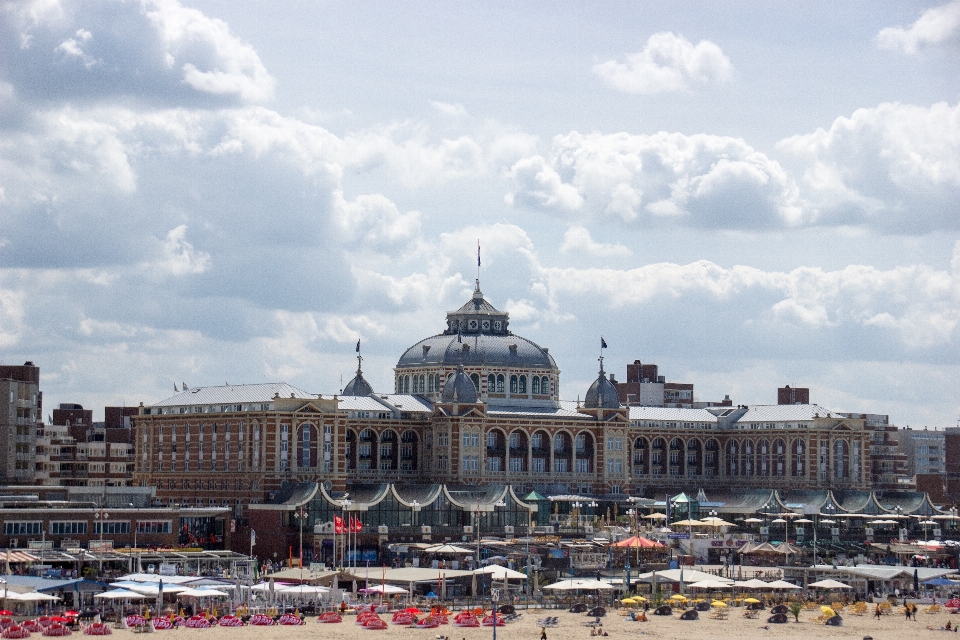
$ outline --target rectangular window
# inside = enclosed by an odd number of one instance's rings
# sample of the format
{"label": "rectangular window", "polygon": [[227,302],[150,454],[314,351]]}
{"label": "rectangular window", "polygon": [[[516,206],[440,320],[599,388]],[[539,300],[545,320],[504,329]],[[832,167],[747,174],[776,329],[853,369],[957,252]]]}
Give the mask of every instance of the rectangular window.
{"label": "rectangular window", "polygon": [[138,534],[170,534],[172,529],[171,521],[138,521],[136,525],[136,530]]}
{"label": "rectangular window", "polygon": [[50,524],[50,533],[54,535],[84,535],[87,533],[88,523],[85,521],[52,521]]}
{"label": "rectangular window", "polygon": [[542,473],[546,472],[546,459],[537,457],[532,459],[531,470],[535,473]]}
{"label": "rectangular window", "polygon": [[480,445],[480,438],[479,433],[475,433],[471,434],[471,446],[475,447],[479,447]]}
{"label": "rectangular window", "polygon": [[130,534],[130,521],[112,521],[102,522],[96,521],[94,524],[94,534],[98,536],[101,532],[106,535],[115,534]]}
{"label": "rectangular window", "polygon": [[512,457],[509,461],[509,468],[510,472],[517,473],[523,471],[523,458],[516,457]]}
{"label": "rectangular window", "polygon": [[502,470],[501,465],[501,458],[499,457],[493,456],[486,459],[486,470],[489,472],[499,472]]}
{"label": "rectangular window", "polygon": [[559,473],[568,473],[568,460],[565,458],[558,458],[554,460],[554,472]]}
{"label": "rectangular window", "polygon": [[577,473],[589,473],[589,459],[579,458],[575,462],[575,468]]}
{"label": "rectangular window", "polygon": [[467,447],[471,446],[471,440],[470,433],[466,432],[464,432],[462,436],[462,446]]}
{"label": "rectangular window", "polygon": [[41,521],[6,521],[4,524],[4,535],[14,535],[18,536],[23,535],[41,535],[42,531],[42,525]]}
{"label": "rectangular window", "polygon": [[442,471],[446,471],[448,466],[447,456],[443,455],[438,457],[438,470]]}
{"label": "rectangular window", "polygon": [[543,434],[538,432],[533,435],[531,439],[531,444],[532,448],[537,449],[543,449]]}

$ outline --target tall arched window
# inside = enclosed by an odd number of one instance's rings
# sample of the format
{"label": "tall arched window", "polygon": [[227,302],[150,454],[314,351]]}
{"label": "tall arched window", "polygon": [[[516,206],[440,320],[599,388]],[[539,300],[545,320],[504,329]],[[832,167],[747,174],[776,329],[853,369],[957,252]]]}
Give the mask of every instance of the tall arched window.
{"label": "tall arched window", "polygon": [[527,379],[526,375],[519,375],[518,393],[523,394],[527,394]]}
{"label": "tall arched window", "polygon": [[496,380],[496,389],[497,393],[504,393],[505,384],[505,379],[503,374],[498,374]]}
{"label": "tall arched window", "polygon": [[478,374],[474,373],[470,374],[470,378],[478,392],[479,392],[480,386],[480,378]]}
{"label": "tall arched window", "polygon": [[515,375],[510,375],[510,393],[518,393],[518,377]]}
{"label": "tall arched window", "polygon": [[540,377],[535,375],[532,378],[531,386],[531,390],[534,395],[540,395]]}
{"label": "tall arched window", "polygon": [[410,376],[405,374],[404,379],[404,389],[402,393],[409,394],[410,392]]}
{"label": "tall arched window", "polygon": [[487,375],[487,393],[496,393],[496,377],[492,374]]}

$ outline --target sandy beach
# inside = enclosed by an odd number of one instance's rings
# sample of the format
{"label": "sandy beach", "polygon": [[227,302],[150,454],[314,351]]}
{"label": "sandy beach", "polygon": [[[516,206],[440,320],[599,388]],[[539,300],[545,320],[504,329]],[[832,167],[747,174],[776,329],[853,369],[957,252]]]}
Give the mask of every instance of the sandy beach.
{"label": "sandy beach", "polygon": [[[897,614],[884,615],[879,620],[868,614],[862,616],[846,615],[843,627],[830,627],[814,621],[819,612],[803,611],[799,623],[767,624],[764,613],[757,619],[744,619],[741,608],[732,608],[726,620],[709,619],[709,611],[696,621],[681,621],[676,613],[672,617],[652,616],[649,622],[633,622],[615,613],[602,619],[602,626],[612,639],[645,637],[684,640],[703,640],[707,638],[737,638],[743,640],[758,638],[798,639],[859,638],[870,636],[875,640],[901,638],[904,633],[916,633],[923,637],[941,638],[946,632],[940,630],[949,620],[953,626],[960,620],[960,615],[945,613],[925,614],[922,605],[915,621],[907,621]],[[299,627],[290,626],[194,629],[184,628],[156,632],[160,636],[181,637],[185,635],[212,640],[286,640],[312,637],[327,640],[359,640],[379,637],[407,640],[436,640],[440,635],[455,640],[485,640],[492,637],[493,628],[459,628],[450,624],[434,629],[415,629],[392,625],[381,631],[366,630],[355,624],[355,617],[348,615],[341,624],[320,624],[315,617],[307,618],[307,624]],[[497,629],[497,637],[506,640],[539,640],[541,630],[536,620],[547,616],[558,617],[558,626],[546,629],[548,640],[585,640],[591,637],[589,627],[584,625],[593,619],[580,614],[574,614],[561,610],[530,610],[517,620]],[[136,632],[128,629],[116,629],[113,634],[126,637]],[[381,614],[388,623],[391,615]]]}

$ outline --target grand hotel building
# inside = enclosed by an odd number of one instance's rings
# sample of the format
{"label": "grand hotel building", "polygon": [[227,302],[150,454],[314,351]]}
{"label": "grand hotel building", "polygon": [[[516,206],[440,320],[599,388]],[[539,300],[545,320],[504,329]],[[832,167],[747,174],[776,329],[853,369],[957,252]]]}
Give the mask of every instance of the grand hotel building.
{"label": "grand hotel building", "polygon": [[509,331],[509,317],[483,298],[478,284],[469,302],[448,314],[444,331],[413,344],[395,366],[394,393],[376,393],[366,381],[360,368],[340,395],[311,394],[282,383],[189,388],[170,398],[142,408],[135,418],[136,484],[155,487],[160,502],[204,506],[232,506],[240,517],[251,504],[271,503],[290,483],[316,483],[328,496],[388,482],[398,486],[437,485],[481,489],[488,486],[509,486],[518,495],[533,491],[545,496],[650,497],[707,487],[714,492],[753,489],[870,491],[870,433],[862,419],[842,415],[816,405],[732,406],[701,409],[623,406],[602,368],[580,403],[560,400],[560,369],[547,349]]}

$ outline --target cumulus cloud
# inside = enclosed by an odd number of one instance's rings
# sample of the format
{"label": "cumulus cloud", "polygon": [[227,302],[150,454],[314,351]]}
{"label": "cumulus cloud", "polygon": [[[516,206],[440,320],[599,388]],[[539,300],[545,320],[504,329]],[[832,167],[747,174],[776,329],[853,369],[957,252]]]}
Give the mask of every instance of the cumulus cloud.
{"label": "cumulus cloud", "polygon": [[888,27],[881,30],[876,37],[876,43],[880,48],[892,50],[899,50],[909,54],[915,54],[922,48],[935,46],[950,42],[955,42],[960,34],[960,0],[955,0],[946,4],[926,10],[910,27]]}
{"label": "cumulus cloud", "polygon": [[627,221],[672,219],[676,223],[719,228],[757,228],[798,225],[804,221],[804,211],[796,184],[775,160],[754,149],[740,139],[702,134],[688,136],[662,132],[654,135],[604,134],[573,133],[554,137],[552,151],[548,158],[538,155],[519,160],[507,175],[515,182],[515,189],[506,196],[509,203],[564,215],[569,211],[582,210],[595,218],[611,217]]}
{"label": "cumulus cloud", "polygon": [[[276,83],[251,45],[238,38],[224,21],[209,17],[174,0],[145,0],[138,2],[99,0],[79,3],[40,2],[22,3],[6,8],[0,26],[0,75],[15,81],[24,100],[101,99],[113,95],[156,104],[191,102],[205,106],[269,101]],[[68,61],[79,61],[83,67],[82,74]]]}
{"label": "cumulus cloud", "polygon": [[176,276],[192,274],[201,274],[209,268],[211,258],[209,253],[196,250],[192,244],[185,239],[187,225],[181,225],[169,231],[162,245],[162,261],[156,266]]}
{"label": "cumulus cloud", "polygon": [[388,245],[401,243],[414,244],[419,238],[421,226],[421,215],[415,211],[401,213],[394,203],[381,194],[370,194],[362,195],[349,202],[344,199],[341,190],[334,193],[334,208],[337,224],[343,230],[345,239],[360,242],[368,246]]}
{"label": "cumulus cloud", "polygon": [[206,16],[198,10],[186,8],[175,0],[148,0],[144,5],[146,15],[156,28],[164,48],[164,60],[167,66],[174,67],[181,64],[183,82],[196,90],[213,94],[235,95],[246,101],[259,102],[272,97],[275,82],[262,63],[253,47],[239,40],[224,21]]}
{"label": "cumulus cloud", "polygon": [[784,161],[801,175],[805,198],[811,203],[811,217],[821,224],[864,225],[902,233],[924,233],[936,229],[958,229],[960,219],[956,215],[955,203],[960,193],[960,105],[935,104],[930,107],[885,103],[874,108],[857,110],[851,116],[836,119],[829,128],[785,139],[778,144]]}
{"label": "cumulus cloud", "polygon": [[686,37],[669,32],[660,32],[650,36],[643,51],[628,56],[625,62],[610,60],[594,65],[593,70],[608,85],[623,92],[641,94],[653,94],[689,90],[692,86],[723,82],[731,77],[733,68],[729,59],[715,43],[704,39],[694,46]]}
{"label": "cumulus cloud", "polygon": [[559,252],[567,254],[585,254],[598,257],[624,257],[632,255],[632,251],[628,248],[619,243],[611,244],[595,242],[587,229],[581,226],[573,226],[566,231]]}
{"label": "cumulus cloud", "polygon": [[740,322],[765,326],[787,336],[793,327],[825,332],[841,327],[879,327],[893,331],[905,347],[922,349],[951,343],[960,319],[960,271],[939,271],[921,264],[884,270],[856,264],[836,271],[805,267],[786,272],[769,271],[743,266],[723,268],[706,260],[683,265],[664,263],[626,270],[602,269],[546,268],[545,275],[553,292],[566,298],[573,296],[602,301],[612,310],[687,298],[697,305],[717,300],[738,311]]}

